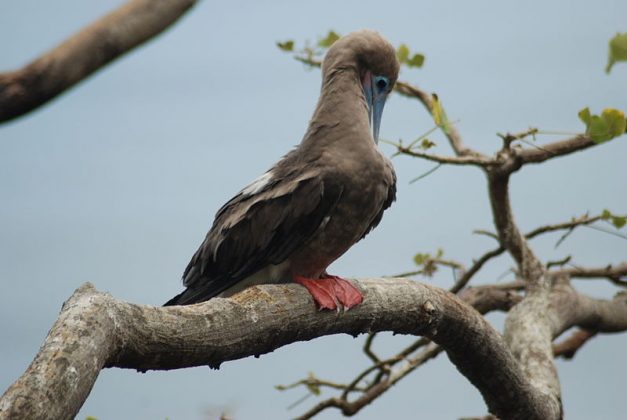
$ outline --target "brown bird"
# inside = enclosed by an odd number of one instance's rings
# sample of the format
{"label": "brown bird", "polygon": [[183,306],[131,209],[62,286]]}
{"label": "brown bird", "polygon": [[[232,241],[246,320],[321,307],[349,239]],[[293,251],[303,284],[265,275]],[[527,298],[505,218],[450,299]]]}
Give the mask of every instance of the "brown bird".
{"label": "brown bird", "polygon": [[374,31],[362,30],[350,34],[336,41],[327,52],[322,65],[322,86],[319,101],[302,142],[265,173],[242,190],[218,211],[211,229],[184,272],[183,282],[187,289],[164,305],[183,305],[204,301],[215,296],[229,296],[254,284],[296,282],[306,287],[320,308],[335,309],[343,306],[347,309],[362,302],[363,296],[350,281],[326,273],[327,267],[380,223],[384,211],[395,200],[396,178],[392,165],[377,149],[379,127],[385,102],[397,79],[399,66],[393,46]]}

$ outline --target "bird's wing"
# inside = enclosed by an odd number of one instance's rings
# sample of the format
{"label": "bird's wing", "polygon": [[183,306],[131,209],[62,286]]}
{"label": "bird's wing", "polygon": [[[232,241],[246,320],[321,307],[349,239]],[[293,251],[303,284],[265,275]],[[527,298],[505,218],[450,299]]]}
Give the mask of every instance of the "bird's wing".
{"label": "bird's wing", "polygon": [[342,193],[341,185],[315,171],[298,175],[274,178],[265,174],[224,205],[218,212],[213,225],[202,244],[191,260],[184,273],[184,285],[189,287],[175,303],[181,304],[203,301],[220,293],[245,278],[270,264],[279,264],[308,241],[314,234],[325,218],[335,207]]}
{"label": "bird's wing", "polygon": [[392,204],[396,198],[396,175],[390,162],[386,160],[386,164],[390,175],[389,182],[387,186],[387,195],[381,206],[380,210],[368,226],[364,232],[360,239],[362,239],[369,233],[379,224],[382,219],[384,213]]}

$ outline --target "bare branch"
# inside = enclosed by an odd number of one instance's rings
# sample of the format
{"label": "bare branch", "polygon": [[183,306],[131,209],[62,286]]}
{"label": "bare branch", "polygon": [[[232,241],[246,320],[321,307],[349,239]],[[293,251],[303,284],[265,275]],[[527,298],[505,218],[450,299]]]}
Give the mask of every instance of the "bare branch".
{"label": "bare branch", "polygon": [[321,401],[301,416],[297,417],[297,420],[305,420],[313,417],[326,408],[333,407],[340,409],[345,416],[352,416],[358,412],[373,401],[412,371],[429,360],[435,357],[443,351],[441,347],[431,343],[428,347],[417,356],[408,361],[406,367],[380,381],[376,381],[374,385],[367,390],[362,396],[354,401],[349,401],[344,398],[332,398]]}
{"label": "bare branch", "polygon": [[0,74],[0,123],[23,115],[50,100],[126,52],[152,38],[170,26],[194,4],[197,0],[132,0],[74,35],[58,46],[17,71]]}
{"label": "bare branch", "polygon": [[379,363],[380,359],[373,353],[371,349],[372,343],[375,337],[376,337],[376,333],[370,333],[367,338],[364,344],[363,351],[374,363]]}
{"label": "bare branch", "polygon": [[459,293],[460,298],[472,306],[478,311],[483,314],[493,311],[498,310],[506,312],[510,310],[513,306],[522,300],[522,296],[514,292],[524,286],[522,282],[509,283],[506,288],[501,286],[503,285],[470,287],[463,290]]}
{"label": "bare branch", "polygon": [[544,267],[529,245],[527,240],[520,231],[515,221],[509,197],[509,180],[511,173],[519,169],[522,163],[517,157],[518,150],[505,146],[496,157],[500,165],[486,170],[490,202],[495,226],[502,246],[509,252],[518,265],[518,271],[521,277],[527,284],[527,293],[524,299],[509,312],[505,322],[504,337],[511,351],[515,354],[532,386],[546,397],[551,419],[562,418],[561,393],[551,345],[553,337],[548,318],[536,314],[547,314],[550,302],[551,283],[547,277]]}
{"label": "bare branch", "polygon": [[597,216],[589,216],[587,213],[577,218],[573,218],[571,221],[567,222],[550,225],[541,226],[531,231],[524,236],[528,239],[533,238],[541,234],[563,230],[571,230],[577,227],[591,224],[602,219],[601,215]]}
{"label": "bare branch", "polygon": [[500,247],[487,252],[477,260],[473,264],[469,270],[465,271],[463,275],[459,279],[453,286],[450,290],[453,293],[457,293],[467,285],[472,278],[483,266],[487,262],[491,259],[502,254],[506,248]]}
{"label": "bare branch", "polygon": [[518,155],[523,163],[540,163],[553,158],[562,156],[582,150],[597,145],[595,142],[585,135],[581,134],[562,141],[542,145],[541,148],[527,149],[519,150]]}
{"label": "bare branch", "polygon": [[509,148],[512,142],[519,140],[523,140],[529,136],[534,136],[540,131],[536,128],[530,128],[522,132],[513,134],[509,133],[503,134],[497,133],[498,136],[503,140],[505,148]]}
{"label": "bare branch", "polygon": [[[588,225],[602,219],[601,215],[591,217],[586,214],[567,222],[542,226],[534,229],[523,236],[527,239],[531,239],[542,234],[563,230],[572,230],[579,226]],[[505,252],[505,248],[501,246],[486,253],[473,263],[472,267],[462,275],[453,288],[451,288],[451,292],[456,293],[464,287],[470,280],[482,267],[487,261],[500,255]],[[483,230],[475,230],[475,233],[486,235],[494,238],[498,240],[498,236],[490,232]],[[571,276],[575,270],[565,273]],[[623,283],[619,279],[617,284]],[[606,276],[598,276],[601,277],[608,277]],[[616,282],[613,278],[612,280]]]}
{"label": "bare branch", "polygon": [[619,292],[612,300],[595,299],[579,293],[566,282],[561,281],[553,288],[550,311],[546,316],[550,318],[550,323],[554,338],[574,326],[598,332],[611,333],[627,330],[627,292]]}
{"label": "bare branch", "polygon": [[68,301],[31,366],[6,392],[0,401],[0,413],[12,418],[71,418],[77,413],[102,367],[134,368],[141,371],[208,365],[217,368],[222,362],[266,353],[289,343],[337,333],[356,334],[373,331],[391,331],[404,334],[424,335],[445,348],[451,360],[458,368],[482,393],[490,411],[501,417],[510,419],[551,418],[546,398],[530,387],[500,336],[480,314],[453,295],[438,288],[403,279],[375,279],[358,282],[366,297],[362,304],[344,313],[318,312],[306,290],[296,285],[269,285],[252,287],[229,299],[216,298],[202,304],[180,307],[157,308],[118,301],[88,285],[81,287]]}
{"label": "bare branch", "polygon": [[[428,338],[420,338],[394,356],[385,360],[381,360],[372,352],[371,347],[375,334],[370,334],[364,345],[364,352],[375,363],[356,376],[339,398],[334,397],[320,402],[305,413],[298,419],[309,419],[327,408],[332,407],[340,409],[344,415],[353,415],[387,391],[399,381],[428,361],[440,354],[444,350],[439,346],[435,345]],[[520,282],[490,286],[481,286],[464,290],[460,295],[462,299],[473,306],[482,314],[495,310],[508,310],[522,298],[511,291],[521,289]],[[361,396],[352,401],[348,401],[349,392],[355,391],[357,385],[369,375],[379,369],[379,373]],[[425,347],[429,346],[414,357],[409,357],[415,352]],[[399,363],[400,367],[394,368]]]}
{"label": "bare branch", "polygon": [[595,336],[597,332],[589,330],[582,329],[575,332],[568,338],[559,343],[553,345],[553,351],[555,357],[561,357],[565,359],[572,359],[575,355],[578,350],[589,340]]}
{"label": "bare branch", "polygon": [[480,155],[444,156],[413,150],[400,144],[394,144],[397,148],[397,153],[420,158],[444,164],[463,165],[473,165],[483,167],[493,164],[493,160],[484,156]]}
{"label": "bare branch", "polygon": [[496,169],[487,171],[489,187],[490,201],[495,224],[501,244],[512,256],[519,266],[522,277],[532,285],[538,285],[543,280],[544,274],[544,268],[540,261],[529,246],[525,237],[520,231],[514,219],[509,197],[509,180],[510,174],[509,170]]}
{"label": "bare branch", "polygon": [[627,277],[627,262],[624,262],[615,266],[609,265],[605,267],[595,268],[575,267],[552,271],[550,275],[557,276],[567,276],[570,278],[590,279],[595,278],[607,278],[615,284],[623,287],[627,287],[627,280],[623,280],[623,278]]}
{"label": "bare branch", "polygon": [[[279,385],[275,386],[276,389],[282,391],[298,387],[303,385],[309,388],[313,387],[317,388],[324,387],[342,390],[345,390],[350,386],[345,384],[341,384],[320,379],[311,374],[306,378],[291,384],[287,385]],[[355,391],[364,391],[366,389],[355,386],[353,387]]]}

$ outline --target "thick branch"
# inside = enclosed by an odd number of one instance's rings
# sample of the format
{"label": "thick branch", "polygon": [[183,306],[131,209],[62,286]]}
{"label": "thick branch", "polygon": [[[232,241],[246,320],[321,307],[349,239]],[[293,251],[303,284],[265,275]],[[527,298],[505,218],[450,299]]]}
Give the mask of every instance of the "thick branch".
{"label": "thick branch", "polygon": [[438,288],[403,279],[362,280],[359,284],[365,295],[365,302],[345,313],[317,312],[306,290],[296,285],[271,285],[250,288],[230,299],[215,298],[205,303],[193,306],[160,308],[132,304],[118,301],[88,285],[81,287],[67,302],[36,358],[22,377],[8,389],[0,401],[0,418],[71,418],[77,413],[102,367],[134,368],[143,371],[151,369],[169,369],[205,365],[218,367],[222,362],[265,353],[290,343],[338,333],[356,334],[374,331],[391,331],[404,334],[424,335],[443,347],[455,365],[482,393],[490,411],[502,418],[515,419],[548,418],[546,399],[531,388],[499,335],[480,314],[453,295]]}
{"label": "thick branch", "polygon": [[551,305],[546,316],[551,328],[553,337],[557,336],[574,326],[593,331],[605,333],[619,332],[627,330],[627,292],[619,292],[612,300],[595,299],[579,293],[565,281],[560,281],[554,288],[551,297]]}
{"label": "thick branch", "polygon": [[132,0],[77,33],[52,50],[46,53],[20,70],[0,74],[0,123],[21,116],[45,103],[126,52],[152,38],[170,26],[194,4],[197,0]]}
{"label": "thick branch", "polygon": [[[302,420],[312,418],[320,412],[328,408],[334,407],[341,410],[345,416],[350,416],[355,414],[393,387],[398,382],[426,362],[436,357],[442,352],[443,348],[433,343],[429,339],[421,338],[414,342],[394,356],[387,359],[381,359],[372,352],[371,345],[376,334],[370,334],[365,343],[363,351],[374,363],[357,375],[349,385],[345,387],[344,391],[340,397],[334,397],[321,401],[297,419]],[[483,314],[495,310],[507,311],[522,298],[512,292],[512,288],[517,289],[517,283],[509,285],[483,286],[466,289],[459,294],[460,298]],[[374,379],[367,382],[366,390],[359,390],[358,385],[370,375],[377,372]],[[348,400],[349,393],[358,391],[362,394],[352,401]],[[308,378],[298,382],[307,385]],[[411,355],[418,351],[418,354]]]}
{"label": "thick branch", "polygon": [[537,285],[544,279],[544,269],[541,263],[530,248],[526,239],[520,231],[515,221],[511,207],[509,195],[509,182],[510,172],[499,169],[487,171],[489,188],[490,200],[494,221],[501,244],[506,249],[507,249],[517,263],[519,267],[522,278],[533,285]]}
{"label": "thick branch", "polygon": [[514,219],[509,196],[509,181],[511,173],[519,168],[521,164],[513,149],[504,147],[497,156],[497,160],[501,162],[500,166],[487,170],[490,201],[495,225],[501,244],[512,256],[517,264],[520,275],[527,284],[527,294],[523,300],[510,311],[506,319],[504,335],[510,349],[520,363],[526,377],[537,392],[545,396],[549,401],[545,418],[553,420],[562,418],[561,392],[553,357],[552,346],[553,337],[550,322],[544,317],[537,314],[547,314],[550,301],[551,284],[545,273],[545,269],[529,245],[527,240],[520,231]]}

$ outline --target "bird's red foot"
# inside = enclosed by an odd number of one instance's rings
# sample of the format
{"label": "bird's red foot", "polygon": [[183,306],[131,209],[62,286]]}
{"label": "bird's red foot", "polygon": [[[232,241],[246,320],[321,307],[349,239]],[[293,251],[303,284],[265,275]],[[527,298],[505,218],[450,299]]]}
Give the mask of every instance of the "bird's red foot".
{"label": "bird's red foot", "polygon": [[294,276],[294,282],[303,285],[309,292],[320,309],[328,309],[333,310],[337,309],[341,306],[346,310],[363,302],[363,296],[359,290],[349,281],[336,276],[327,275],[327,277],[319,279],[310,279],[300,276]]}

